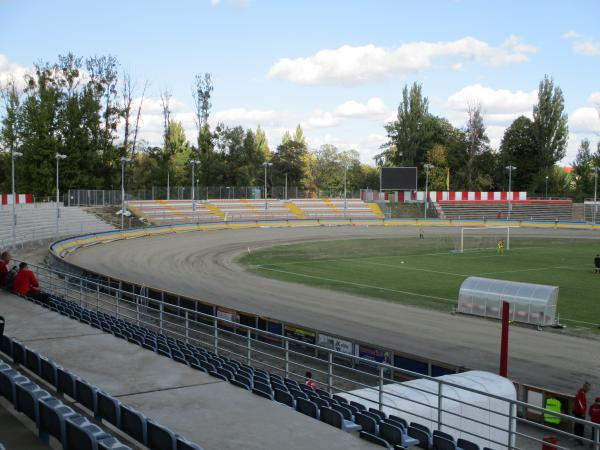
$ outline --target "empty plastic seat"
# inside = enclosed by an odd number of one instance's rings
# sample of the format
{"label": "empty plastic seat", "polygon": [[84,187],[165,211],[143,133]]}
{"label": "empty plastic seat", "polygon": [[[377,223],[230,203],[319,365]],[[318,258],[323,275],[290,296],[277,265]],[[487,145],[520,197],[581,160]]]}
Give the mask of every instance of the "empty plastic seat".
{"label": "empty plastic seat", "polygon": [[148,419],[147,424],[147,442],[146,446],[151,450],[176,450],[176,435],[171,431],[165,427]]}
{"label": "empty plastic seat", "polygon": [[410,425],[410,427],[416,428],[421,430],[425,432],[429,435],[431,436],[432,434],[429,428],[426,426],[416,422],[411,422]]}
{"label": "empty plastic seat", "polygon": [[12,339],[9,337],[5,335],[1,335],[0,338],[0,351],[6,355],[10,357],[12,357]]}
{"label": "empty plastic seat", "polygon": [[56,385],[57,391],[75,399],[75,383],[76,377],[68,371],[61,367],[57,367],[57,381]]}
{"label": "empty plastic seat", "polygon": [[366,409],[366,407],[362,404],[358,402],[354,401],[350,401],[350,405],[351,405],[357,408],[361,411],[365,411]]}
{"label": "empty plastic seat", "polygon": [[25,367],[38,376],[40,373],[40,357],[38,353],[29,348],[25,348]]}
{"label": "empty plastic seat", "polygon": [[253,381],[253,387],[259,389],[260,389],[266,392],[270,392],[272,389],[271,390],[271,385],[262,381],[257,381],[255,378]]}
{"label": "empty plastic seat", "polygon": [[97,441],[98,450],[131,450],[131,448],[123,444],[117,439],[113,437],[106,437],[108,438],[101,439]]}
{"label": "empty plastic seat", "polygon": [[16,410],[24,414],[37,424],[39,421],[39,400],[43,398],[52,398],[52,396],[46,391],[42,389],[34,383],[30,382],[28,383],[20,383],[15,385],[15,398],[14,405]]}
{"label": "empty plastic seat", "polygon": [[69,449],[84,450],[97,450],[97,441],[111,437],[96,425],[90,422],[85,418],[80,416],[66,418],[66,447],[64,441],[62,446]]}
{"label": "empty plastic seat", "polygon": [[13,339],[12,344],[12,354],[13,362],[17,364],[21,364],[24,365],[25,359],[25,348],[24,344],[19,341]]}
{"label": "empty plastic seat", "polygon": [[362,430],[372,434],[376,434],[377,430],[377,423],[375,419],[362,413],[356,413],[354,416],[354,422],[362,427]]}
{"label": "empty plastic seat", "polygon": [[317,419],[318,417],[318,408],[316,404],[311,401],[300,398],[296,398],[296,410],[299,412],[314,418]]}
{"label": "empty plastic seat", "polygon": [[75,379],[75,400],[80,404],[89,410],[93,412],[94,416],[97,412],[97,396],[98,388],[80,379]]}
{"label": "empty plastic seat", "polygon": [[345,420],[353,420],[353,414],[351,410],[345,406],[344,405],[336,404],[332,404],[330,407],[336,411],[340,412]]}
{"label": "empty plastic seat", "polygon": [[404,419],[400,417],[393,415],[390,414],[388,417],[388,420],[395,422],[399,424],[406,430],[408,429],[408,422]]}
{"label": "empty plastic seat", "polygon": [[404,429],[394,425],[387,422],[383,422],[379,424],[379,435],[389,443],[393,445],[399,445],[405,447],[412,445],[416,445],[419,441],[405,434]]}
{"label": "empty plastic seat", "polygon": [[201,447],[194,443],[180,436],[177,437],[176,446],[176,450],[203,450],[202,447]]}
{"label": "empty plastic seat", "polygon": [[146,443],[146,427],[147,419],[143,414],[125,405],[121,404],[120,407],[120,423],[119,428],[124,432],[139,442],[145,445]]}
{"label": "empty plastic seat", "polygon": [[465,439],[459,438],[457,441],[456,446],[464,450],[480,450],[480,447],[476,444],[472,442]]}
{"label": "empty plastic seat", "polygon": [[334,394],[333,396],[332,394],[332,398],[336,400],[340,403],[343,404],[347,404],[349,403],[347,399],[338,395]]}
{"label": "empty plastic seat", "polygon": [[272,392],[270,390],[268,391],[258,388],[254,387],[252,390],[253,393],[259,396],[267,399],[272,400],[274,399],[273,396]]}
{"label": "empty plastic seat", "polygon": [[382,420],[387,418],[386,414],[382,411],[379,410],[375,408],[370,408],[369,407],[368,412],[372,413],[376,415]]}
{"label": "empty plastic seat", "polygon": [[295,405],[294,398],[290,393],[278,389],[274,389],[274,398],[276,402],[282,403],[290,407],[294,408]]}
{"label": "empty plastic seat", "polygon": [[7,399],[10,402],[14,404],[15,399],[15,395],[16,385],[22,383],[29,383],[30,381],[28,378],[22,375],[17,371],[13,369],[9,369],[0,371],[0,395]]}
{"label": "empty plastic seat", "polygon": [[241,380],[235,379],[230,380],[230,383],[237,387],[239,387],[250,391],[252,389],[249,383],[242,378]]}
{"label": "empty plastic seat", "polygon": [[72,409],[53,397],[48,397],[39,399],[39,420],[38,427],[41,439],[47,442],[47,435],[51,435],[62,443],[62,442],[66,442],[66,418],[77,416],[79,415]]}
{"label": "empty plastic seat", "polygon": [[434,433],[433,440],[433,448],[436,450],[457,450],[457,447],[454,441],[446,438],[440,435],[435,435]]}
{"label": "empty plastic seat", "polygon": [[444,432],[440,430],[434,430],[432,434],[434,438],[435,437],[438,436],[450,441],[454,442],[455,441],[453,436],[448,433]]}
{"label": "empty plastic seat", "polygon": [[363,431],[361,431],[360,434],[360,438],[372,443],[389,449],[390,445],[383,439],[371,433]]}
{"label": "empty plastic seat", "polygon": [[422,429],[414,427],[412,425],[407,428],[408,435],[418,441],[416,445],[421,448],[426,450],[430,450],[432,447],[432,439],[431,435]]}
{"label": "empty plastic seat", "polygon": [[324,407],[320,407],[320,420],[328,424],[348,432],[359,431],[363,428],[350,420],[345,420],[340,412],[330,408]]}

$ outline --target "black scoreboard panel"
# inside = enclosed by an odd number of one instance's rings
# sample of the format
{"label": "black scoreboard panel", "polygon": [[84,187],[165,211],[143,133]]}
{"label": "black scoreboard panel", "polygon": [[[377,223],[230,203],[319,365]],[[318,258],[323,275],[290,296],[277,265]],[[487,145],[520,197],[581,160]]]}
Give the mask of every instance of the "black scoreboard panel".
{"label": "black scoreboard panel", "polygon": [[417,167],[395,167],[393,168],[382,168],[381,178],[382,178],[381,182],[382,190],[407,191],[417,190]]}

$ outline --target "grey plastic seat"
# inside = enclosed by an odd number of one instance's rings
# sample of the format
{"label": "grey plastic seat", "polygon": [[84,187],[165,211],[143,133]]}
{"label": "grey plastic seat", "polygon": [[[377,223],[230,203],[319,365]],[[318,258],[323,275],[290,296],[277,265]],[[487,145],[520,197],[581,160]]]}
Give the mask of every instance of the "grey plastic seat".
{"label": "grey plastic seat", "polygon": [[118,428],[120,427],[120,401],[114,398],[108,394],[102,391],[97,391],[97,411],[99,418],[108,422]]}
{"label": "grey plastic seat", "polygon": [[120,423],[119,428],[134,439],[143,444],[146,445],[146,429],[147,419],[143,414],[125,405],[121,404],[120,407]]}
{"label": "grey plastic seat", "polygon": [[331,408],[325,407],[320,407],[320,420],[326,423],[347,432],[361,431],[362,427],[352,421],[343,419],[343,414]]}
{"label": "grey plastic seat", "polygon": [[333,397],[332,398],[336,400],[341,404],[349,404],[348,400],[345,398],[335,394],[331,396]]}
{"label": "grey plastic seat", "polygon": [[448,439],[440,435],[434,435],[433,438],[433,449],[438,450],[457,450],[457,447],[454,441]]}
{"label": "grey plastic seat", "polygon": [[357,408],[361,411],[366,411],[366,407],[361,403],[354,401],[350,401],[350,405],[351,405]]}
{"label": "grey plastic seat", "polygon": [[379,435],[389,443],[392,445],[399,445],[405,447],[412,445],[416,445],[419,441],[405,434],[404,429],[394,425],[387,422],[383,422],[379,424]]}
{"label": "grey plastic seat", "polygon": [[400,417],[393,415],[390,414],[388,417],[389,420],[397,423],[403,426],[404,429],[407,430],[409,425],[408,426],[408,422],[404,419]]}
{"label": "grey plastic seat", "polygon": [[455,442],[455,440],[453,436],[448,433],[444,432],[440,430],[434,430],[432,434],[434,438],[435,437],[437,436],[453,442]]}
{"label": "grey plastic seat", "polygon": [[146,446],[151,450],[176,450],[176,435],[172,431],[161,425],[148,419],[147,422],[147,441]]}
{"label": "grey plastic seat", "polygon": [[431,450],[432,446],[432,439],[431,435],[422,429],[421,428],[417,428],[411,425],[409,426],[407,431],[409,436],[417,440],[419,442],[415,445],[425,450]]}
{"label": "grey plastic seat", "polygon": [[336,404],[332,404],[330,407],[336,411],[340,412],[345,420],[349,420],[352,421],[353,419],[353,414],[351,410],[345,406],[344,405]]}
{"label": "grey plastic seat", "polygon": [[384,412],[374,408],[369,408],[368,411],[369,412],[376,415],[382,420],[387,418],[387,416]]}
{"label": "grey plastic seat", "polygon": [[98,426],[90,422],[85,418],[81,416],[77,416],[75,417],[70,417],[66,419],[66,447],[63,441],[63,448],[70,450],[97,450],[97,441],[111,437]]}
{"label": "grey plastic seat", "polygon": [[38,431],[43,442],[48,442],[48,435],[52,436],[62,443],[66,441],[66,419],[70,417],[79,416],[75,411],[54,397],[39,399],[39,416]]}

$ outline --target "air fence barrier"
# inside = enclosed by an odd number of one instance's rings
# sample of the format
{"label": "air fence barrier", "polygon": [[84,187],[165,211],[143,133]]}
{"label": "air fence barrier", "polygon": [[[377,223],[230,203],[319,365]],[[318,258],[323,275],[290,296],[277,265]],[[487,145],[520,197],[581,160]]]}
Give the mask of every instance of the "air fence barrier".
{"label": "air fence barrier", "polygon": [[[398,416],[407,415],[433,424],[435,428],[469,439],[485,439],[493,449],[530,449],[544,444],[544,436],[554,435],[559,437],[559,443],[553,446],[557,449],[570,449],[573,441],[572,427],[577,422],[589,428],[598,436],[600,425],[549,410],[525,401],[507,398],[396,366],[387,361],[379,361],[349,352],[347,346],[360,344],[305,329],[300,333],[286,335],[236,321],[236,311],[226,312],[215,305],[211,314],[194,309],[194,300],[179,298],[177,305],[168,293],[153,290],[116,280],[105,279],[105,283],[60,270],[31,265],[45,291],[88,309],[103,312],[172,337],[236,359],[249,365],[280,373],[286,377],[303,379],[302,373],[309,369],[330,394],[341,394],[358,389],[367,394],[351,394],[359,401],[371,401],[375,396],[378,409],[394,410]],[[499,441],[461,427],[461,420],[475,427],[483,427],[508,438]],[[396,404],[403,400],[433,411],[426,416]],[[468,395],[486,399],[488,405],[495,404],[495,408],[481,406],[481,402],[469,403],[456,394],[463,391]],[[546,415],[560,418],[561,427],[549,426],[534,419]],[[425,389],[415,384],[408,386],[400,381],[418,378],[436,387]],[[412,391],[411,397],[394,394],[388,387],[397,384]],[[433,394],[437,397],[437,406],[416,399]],[[492,416],[499,418],[506,426],[499,426],[484,419]],[[311,334],[320,336],[316,343],[309,342],[305,337]],[[599,450],[600,442],[583,439]],[[151,294],[160,295],[161,299],[153,298]],[[530,388],[522,385],[517,390]],[[291,325],[281,323],[282,328]]]}

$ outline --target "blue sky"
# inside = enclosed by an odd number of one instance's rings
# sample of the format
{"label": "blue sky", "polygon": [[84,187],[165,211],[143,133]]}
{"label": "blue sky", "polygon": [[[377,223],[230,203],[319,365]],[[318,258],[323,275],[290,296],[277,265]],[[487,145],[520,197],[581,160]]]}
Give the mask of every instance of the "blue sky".
{"label": "blue sky", "polygon": [[599,141],[600,119],[595,107],[600,105],[600,32],[597,25],[600,9],[599,1],[473,1],[469,0],[379,1],[276,1],[254,0],[120,1],[86,2],[70,0],[44,1],[0,0],[0,82],[10,73],[21,75],[37,60],[54,61],[57,55],[71,51],[81,56],[115,54],[124,69],[141,83],[146,79],[150,82],[141,133],[150,142],[160,141],[159,92],[167,87],[173,94],[174,118],[183,122],[191,141],[195,132],[192,117],[191,85],[195,73],[210,72],[215,80],[212,121],[255,128],[259,123],[267,132],[273,150],[284,132],[301,122],[312,150],[325,143],[360,150],[362,161],[369,162],[385,139],[383,124],[392,118],[405,84],[419,81],[430,100],[431,112],[447,117],[457,126],[464,125],[466,104],[481,102],[493,147],[498,146],[504,129],[518,114],[530,113],[540,79],[548,73],[564,91],[572,139],[564,163],[571,163],[581,137]]}

